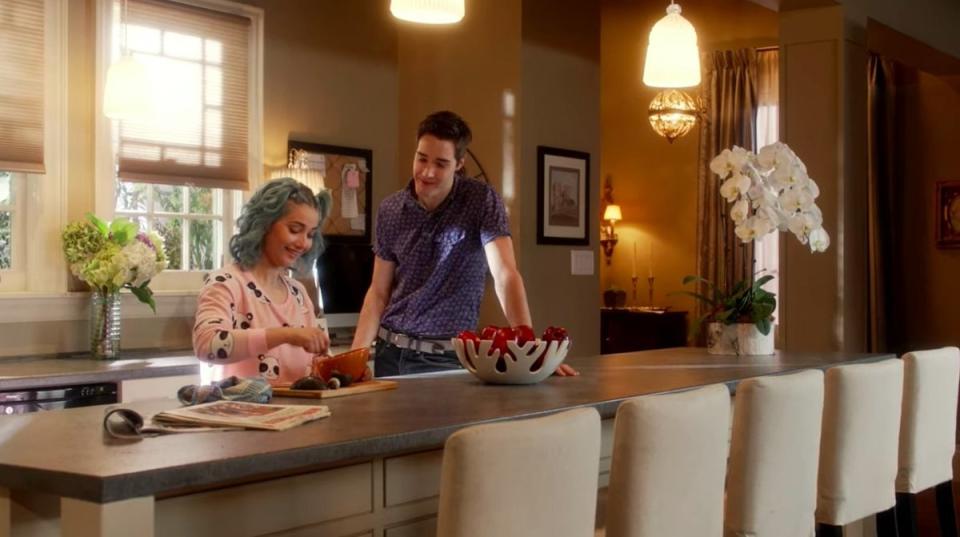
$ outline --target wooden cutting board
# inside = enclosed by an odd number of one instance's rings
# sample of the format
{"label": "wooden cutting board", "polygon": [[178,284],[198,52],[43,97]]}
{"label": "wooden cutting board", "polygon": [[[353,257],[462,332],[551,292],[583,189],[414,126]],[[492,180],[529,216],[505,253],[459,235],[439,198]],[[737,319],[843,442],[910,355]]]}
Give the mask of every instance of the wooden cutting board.
{"label": "wooden cutting board", "polygon": [[277,397],[291,397],[325,399],[347,396],[378,391],[395,389],[398,383],[396,381],[384,380],[369,380],[343,388],[322,390],[297,390],[286,387],[273,387],[273,395]]}

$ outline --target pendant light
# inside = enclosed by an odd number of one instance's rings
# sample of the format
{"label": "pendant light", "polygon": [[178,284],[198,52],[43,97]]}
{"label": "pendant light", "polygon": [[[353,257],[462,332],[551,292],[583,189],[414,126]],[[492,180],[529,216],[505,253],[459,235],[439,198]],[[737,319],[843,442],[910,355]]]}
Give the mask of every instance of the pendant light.
{"label": "pendant light", "polygon": [[666,10],[667,15],[658,21],[650,32],[643,73],[643,83],[649,87],[669,88],[679,88],[697,86],[701,81],[699,52],[696,31],[690,22],[682,16],[680,6],[672,1]]}
{"label": "pendant light", "polygon": [[450,24],[459,22],[463,19],[465,12],[464,0],[391,0],[390,10],[394,17],[407,21],[426,24]]}
{"label": "pendant light", "polygon": [[688,133],[695,125],[700,109],[696,99],[677,89],[696,86],[701,83],[700,58],[696,31],[690,22],[682,16],[680,6],[671,0],[664,17],[659,20],[650,31],[643,72],[643,81],[646,86],[668,89],[657,94],[650,104],[648,111],[649,120],[654,130],[670,142]]}
{"label": "pendant light", "polygon": [[127,4],[124,0],[121,21],[121,58],[112,64],[108,69],[104,91],[103,110],[105,115],[111,119],[124,120],[144,120],[150,118],[153,112],[152,91],[148,73],[146,67],[134,58],[127,47]]}

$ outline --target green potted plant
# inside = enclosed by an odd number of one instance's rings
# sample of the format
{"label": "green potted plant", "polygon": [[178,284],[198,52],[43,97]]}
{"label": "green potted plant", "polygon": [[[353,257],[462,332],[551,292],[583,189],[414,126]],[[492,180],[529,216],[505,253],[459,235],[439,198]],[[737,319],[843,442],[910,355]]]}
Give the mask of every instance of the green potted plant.
{"label": "green potted plant", "polygon": [[614,285],[611,285],[608,289],[604,291],[603,296],[604,304],[606,308],[624,307],[626,303],[626,292]]}
{"label": "green potted plant", "polygon": [[[729,215],[734,225],[734,234],[742,243],[758,240],[775,231],[790,232],[803,244],[808,245],[812,252],[823,252],[829,247],[830,238],[823,226],[823,215],[815,201],[820,192],[816,182],[808,176],[806,166],[787,145],[777,142],[760,149],[757,154],[740,147],[725,149],[710,162],[710,169],[721,179],[720,194],[730,204]],[[688,275],[683,284],[697,282],[700,286],[699,292],[688,293],[707,306],[703,315],[694,323],[697,330],[706,322],[708,352],[715,354],[774,354],[772,325],[776,302],[775,294],[761,288],[774,277],[767,275],[755,280],[751,278],[734,283],[730,289],[722,289],[702,278]]]}
{"label": "green potted plant", "polygon": [[716,287],[712,282],[696,276],[686,276],[682,284],[701,283],[706,290],[706,294],[686,291],[682,292],[703,303],[705,313],[694,321],[690,331],[697,334],[706,322],[707,324],[706,336],[708,352],[712,354],[737,354],[766,355],[774,353],[774,344],[772,330],[773,314],[776,309],[776,294],[763,289],[763,285],[773,280],[773,275],[766,275],[751,282],[744,280],[737,282],[729,293]]}

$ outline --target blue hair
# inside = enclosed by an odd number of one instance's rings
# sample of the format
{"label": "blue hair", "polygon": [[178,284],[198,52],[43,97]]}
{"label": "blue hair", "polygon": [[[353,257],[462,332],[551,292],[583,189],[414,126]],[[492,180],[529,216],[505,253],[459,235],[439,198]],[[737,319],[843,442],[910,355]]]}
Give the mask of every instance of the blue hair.
{"label": "blue hair", "polygon": [[[291,178],[279,178],[271,181],[262,186],[246,203],[237,222],[238,232],[230,239],[229,248],[232,257],[238,264],[247,269],[256,265],[262,254],[262,247],[264,238],[274,223],[286,214],[288,201],[309,206],[318,211],[321,225],[329,214],[332,201],[329,190],[323,190],[315,195],[310,188]],[[296,263],[299,272],[311,272],[314,263],[326,246],[319,230],[314,236],[310,250],[301,256]]]}

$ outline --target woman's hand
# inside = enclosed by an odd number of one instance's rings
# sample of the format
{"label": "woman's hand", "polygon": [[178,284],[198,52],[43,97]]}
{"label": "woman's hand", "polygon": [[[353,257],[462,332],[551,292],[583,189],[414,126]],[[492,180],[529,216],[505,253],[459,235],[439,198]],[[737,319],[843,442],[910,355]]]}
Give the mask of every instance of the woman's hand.
{"label": "woman's hand", "polygon": [[293,328],[284,328],[286,333],[284,339],[286,343],[302,347],[306,351],[316,354],[326,354],[329,347],[329,337],[326,331],[315,327]]}

